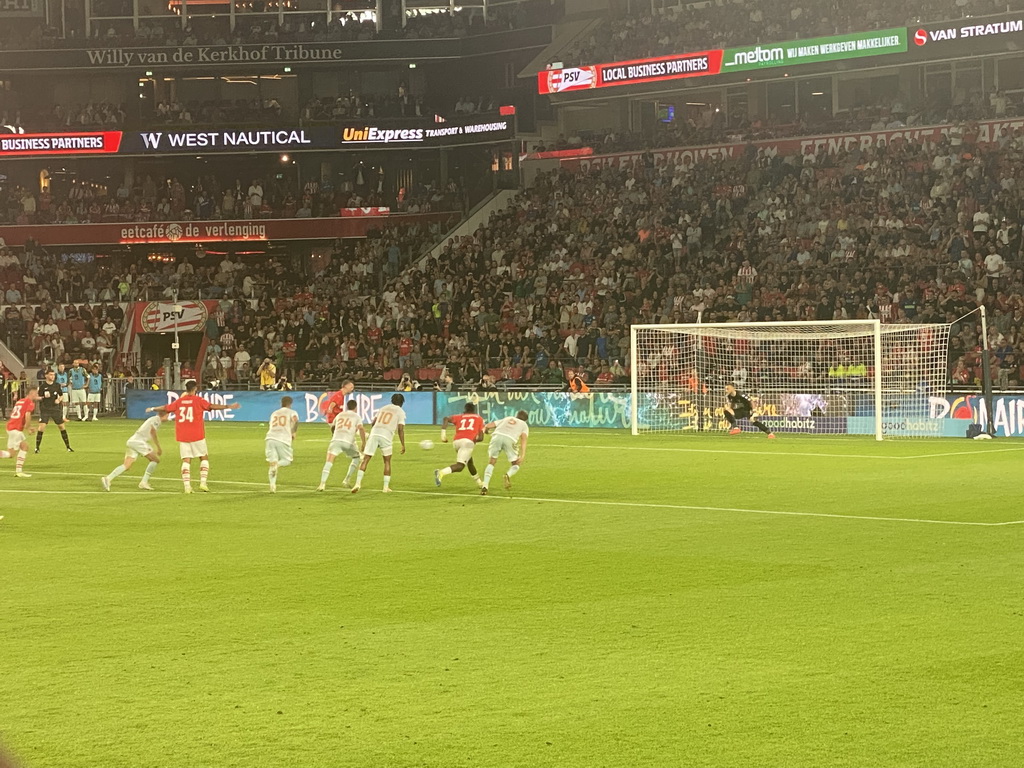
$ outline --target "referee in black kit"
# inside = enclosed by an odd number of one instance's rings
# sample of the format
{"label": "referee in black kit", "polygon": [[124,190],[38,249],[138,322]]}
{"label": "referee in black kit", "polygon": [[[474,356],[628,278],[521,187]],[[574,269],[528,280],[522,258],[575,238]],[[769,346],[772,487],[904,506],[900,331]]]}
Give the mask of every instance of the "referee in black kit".
{"label": "referee in black kit", "polygon": [[36,439],[35,453],[39,453],[46,425],[52,420],[60,430],[62,438],[68,452],[73,452],[66,430],[63,409],[63,402],[65,395],[61,385],[56,382],[56,373],[51,369],[46,371],[43,382],[39,386],[40,403],[39,408],[39,424]]}

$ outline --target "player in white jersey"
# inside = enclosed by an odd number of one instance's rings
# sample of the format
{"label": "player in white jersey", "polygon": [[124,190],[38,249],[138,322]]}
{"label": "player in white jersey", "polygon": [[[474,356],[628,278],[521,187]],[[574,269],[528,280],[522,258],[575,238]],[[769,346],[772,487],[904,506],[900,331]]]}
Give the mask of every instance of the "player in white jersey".
{"label": "player in white jersey", "polygon": [[113,480],[130,469],[139,456],[145,456],[149,461],[141,481],[138,486],[141,490],[153,490],[149,482],[159,463],[162,450],[157,436],[157,432],[161,424],[169,418],[169,413],[160,413],[148,418],[127,441],[124,462],[100,480],[105,490],[109,491]]}
{"label": "player in white jersey", "polygon": [[508,417],[485,425],[485,433],[493,430],[493,435],[488,446],[489,463],[484,472],[481,495],[487,495],[490,480],[499,456],[504,452],[510,463],[510,468],[504,476],[504,487],[511,490],[511,479],[520,469],[525,458],[529,428],[527,423],[528,415],[525,411],[519,411],[515,417]]}
{"label": "player in white jersey", "polygon": [[281,408],[273,412],[270,417],[268,431],[265,438],[265,454],[269,467],[268,473],[270,492],[276,493],[278,468],[289,466],[293,460],[293,448],[292,443],[297,431],[298,415],[291,407],[293,400],[289,395],[281,398]]}
{"label": "player in white jersey", "polygon": [[371,459],[379,449],[384,461],[383,492],[390,493],[392,444],[396,430],[401,444],[401,454],[406,452],[404,425],[406,421],[406,415],[402,407],[404,403],[404,395],[396,393],[391,397],[391,404],[381,408],[375,416],[370,433],[363,450],[362,460],[357,472],[356,482],[351,492],[358,493],[361,488],[361,481]]}
{"label": "player in white jersey", "polygon": [[[320,484],[316,490],[324,491],[336,457],[342,454],[348,456],[351,460],[343,485],[349,488],[349,482],[359,468],[361,449],[365,448],[367,437],[362,421],[357,412],[357,400],[349,400],[346,404],[346,410],[339,413],[333,421],[333,434],[328,449],[325,463],[322,471]],[[357,435],[359,439],[359,448],[355,447]]]}

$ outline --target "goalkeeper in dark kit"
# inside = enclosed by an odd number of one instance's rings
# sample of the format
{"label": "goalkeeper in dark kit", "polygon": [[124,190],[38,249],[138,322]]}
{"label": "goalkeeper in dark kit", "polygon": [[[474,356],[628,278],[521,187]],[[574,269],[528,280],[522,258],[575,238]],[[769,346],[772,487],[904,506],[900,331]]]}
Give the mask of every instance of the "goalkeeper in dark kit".
{"label": "goalkeeper in dark kit", "polygon": [[730,426],[729,435],[738,435],[742,431],[738,425],[738,421],[742,419],[749,420],[752,425],[767,435],[770,440],[776,437],[767,426],[753,416],[753,407],[751,401],[737,390],[735,386],[730,384],[725,387],[727,402],[724,408],[724,415]]}

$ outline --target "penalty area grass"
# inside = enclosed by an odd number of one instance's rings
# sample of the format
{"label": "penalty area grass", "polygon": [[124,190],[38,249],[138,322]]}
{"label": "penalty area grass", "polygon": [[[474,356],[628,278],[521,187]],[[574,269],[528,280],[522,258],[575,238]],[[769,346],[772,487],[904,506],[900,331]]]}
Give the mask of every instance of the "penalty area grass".
{"label": "penalty area grass", "polygon": [[533,429],[524,468],[504,491],[502,458],[485,499],[464,472],[434,487],[432,470],[454,461],[451,444],[421,451],[419,440],[438,437],[434,427],[410,427],[407,454],[394,459],[393,495],[380,495],[381,461],[373,459],[359,496],[341,488],[347,462],[340,458],[325,493],[315,493],[330,431],[323,425],[300,426],[295,464],[280,471],[278,495],[267,494],[262,428],[252,424],[210,424],[211,494],[182,495],[172,428],[160,430],[167,452],[150,494],[136,489],[144,461],[103,492],[98,478],[119,463],[134,421],[69,424],[74,454],[66,453],[54,429],[25,464],[31,479],[14,479],[12,461],[0,462],[0,739],[31,768],[218,766],[552,766],[946,766],[1015,764],[1024,709],[1024,653],[1021,649],[1024,524],[1017,483],[1023,454],[1013,441],[909,440],[656,434],[631,438],[626,431]]}

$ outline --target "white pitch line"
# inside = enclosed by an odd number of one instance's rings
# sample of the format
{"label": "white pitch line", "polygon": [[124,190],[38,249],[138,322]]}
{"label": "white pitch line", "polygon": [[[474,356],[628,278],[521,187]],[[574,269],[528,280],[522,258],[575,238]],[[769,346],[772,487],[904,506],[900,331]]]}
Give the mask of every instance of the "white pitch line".
{"label": "white pitch line", "polygon": [[[72,477],[90,477],[98,479],[103,476],[93,473],[50,472],[48,471],[34,471],[33,474],[38,475],[52,475]],[[215,485],[231,485],[254,486],[266,488],[267,482],[238,481],[222,480],[217,479],[210,484]],[[158,477],[152,477],[150,482],[171,482],[180,484],[182,480],[178,478]]]}
{"label": "white pitch line", "polygon": [[[996,522],[953,521],[915,518],[905,518],[808,512],[800,512],[738,508],[726,508],[706,506],[587,500],[521,496],[504,497],[500,496],[488,496],[483,498],[512,501],[551,502],[551,503],[622,507],[649,508],[694,511],[733,512],[764,515],[825,518],[893,522],[982,527],[997,527],[1024,524],[1024,520]],[[443,496],[466,499],[475,498],[475,494],[463,494],[421,491],[394,490],[395,493],[414,495]]]}
{"label": "white pitch line", "polygon": [[1024,451],[1024,447],[1017,448],[985,449],[974,451],[966,451],[900,456],[868,454],[831,453],[782,451],[764,450],[760,451],[733,449],[718,449],[671,447],[586,445],[548,443],[531,444],[531,450],[548,447],[557,448],[569,448],[642,451],[749,455],[779,457],[797,456],[802,457],[843,458],[856,458],[880,460],[902,460],[965,455],[976,456],[999,452],[1015,452]]}
{"label": "white pitch line", "polygon": [[780,452],[759,451],[732,449],[720,449],[638,446],[581,445],[571,444],[543,443],[531,445],[531,450],[544,447],[619,450],[659,452],[672,452],[772,456],[790,456],[836,458],[858,458],[882,460],[890,460],[898,457],[868,454],[797,452],[786,451]]}
{"label": "white pitch line", "polygon": [[[0,489],[0,494],[38,494],[61,495],[131,495],[137,498],[143,498],[151,496],[184,496],[183,492],[163,491],[112,491],[74,490],[12,489]],[[224,491],[214,491],[208,494],[196,491],[192,495],[199,497],[210,496],[243,495],[251,496],[253,492],[238,490],[226,490]],[[277,495],[304,493],[308,491],[278,489]]]}

